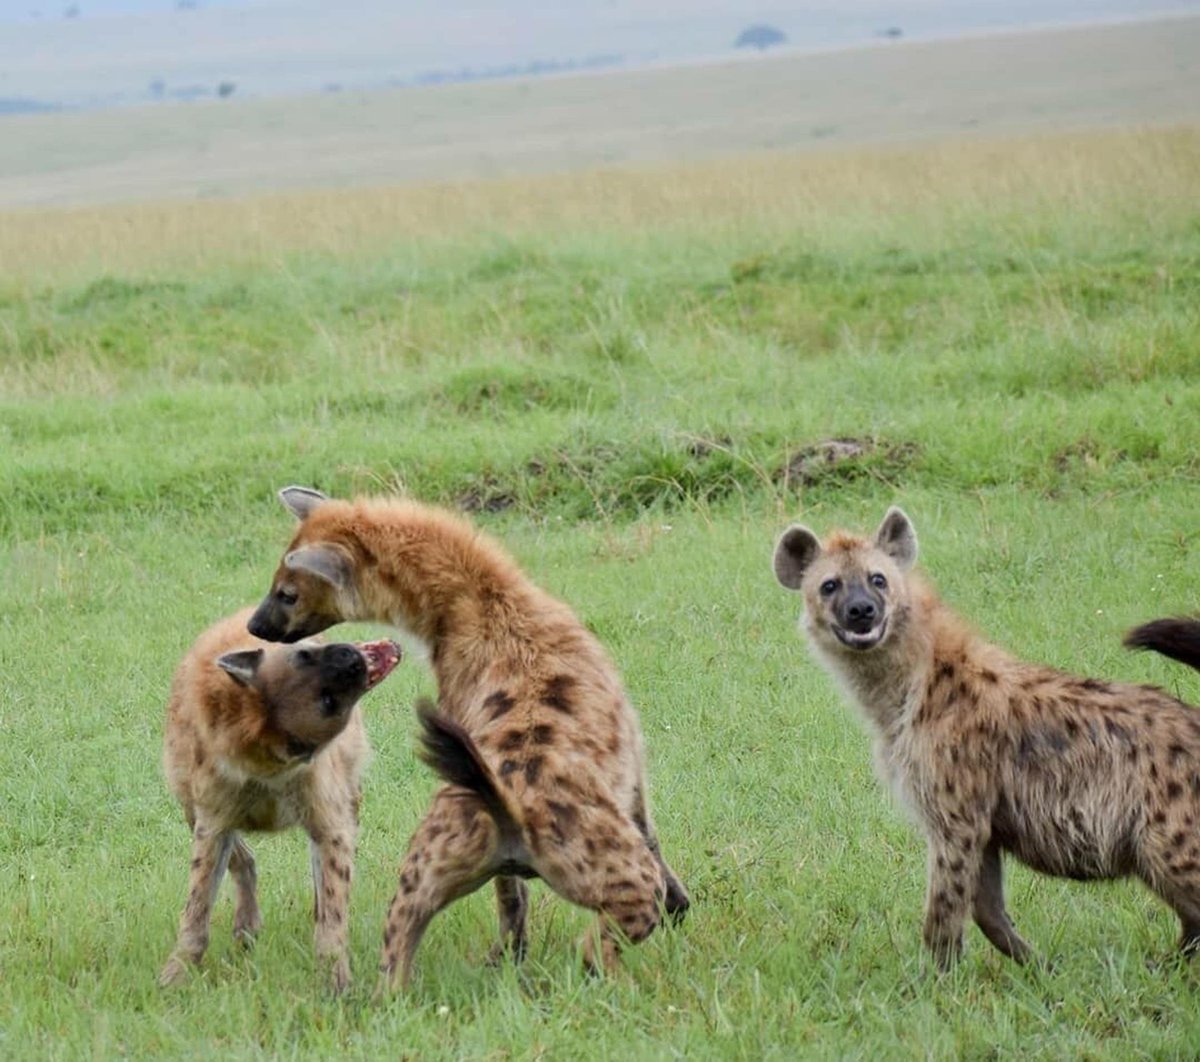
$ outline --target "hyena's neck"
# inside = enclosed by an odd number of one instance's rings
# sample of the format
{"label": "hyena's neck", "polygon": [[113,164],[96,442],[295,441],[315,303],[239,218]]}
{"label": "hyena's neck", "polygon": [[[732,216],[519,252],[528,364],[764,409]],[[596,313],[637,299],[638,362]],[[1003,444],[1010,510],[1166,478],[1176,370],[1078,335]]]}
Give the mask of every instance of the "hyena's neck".
{"label": "hyena's neck", "polygon": [[412,634],[428,647],[432,664],[439,675],[451,658],[458,669],[484,666],[506,647],[520,642],[533,614],[546,612],[550,600],[535,587],[497,544],[451,513],[411,503],[361,505],[362,514],[355,533],[362,568],[358,582],[364,617],[389,623]]}

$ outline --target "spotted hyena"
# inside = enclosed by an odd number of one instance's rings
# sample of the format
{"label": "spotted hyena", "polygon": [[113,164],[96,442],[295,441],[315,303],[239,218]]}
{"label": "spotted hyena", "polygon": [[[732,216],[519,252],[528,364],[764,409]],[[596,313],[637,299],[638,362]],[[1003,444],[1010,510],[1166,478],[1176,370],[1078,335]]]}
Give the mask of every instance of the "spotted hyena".
{"label": "spotted hyena", "polygon": [[247,635],[249,608],[214,625],[199,638],[177,668],[169,701],[164,740],[164,770],[171,789],[182,805],[192,835],[191,884],[174,951],[159,975],[164,986],[181,980],[189,964],[199,963],[207,947],[211,909],[227,865],[236,885],[235,936],[248,943],[261,926],[254,859],[239,830],[273,831],[299,824],[309,833],[315,894],[316,947],[319,958],[330,964],[335,991],[348,985],[347,910],[357,828],[361,773],[369,750],[356,702],[394,668],[401,654],[393,641],[324,645],[311,640],[283,648]]}
{"label": "spotted hyena", "polygon": [[973,633],[912,570],[917,554],[917,538],[905,513],[893,507],[873,537],[836,532],[823,541],[799,524],[786,529],[776,545],[773,568],[780,583],[804,595],[804,626],[815,654],[862,712],[874,735],[879,772],[914,810],[929,841],[924,941],[943,968],[960,955],[964,923],[969,914],[996,949],[1020,962],[1031,952],[1004,910],[1001,863],[1006,851],[1039,872],[1082,880],[1138,876],[1176,911],[1182,923],[1181,947],[1193,951],[1200,940],[1200,714],[1161,690],[1078,677],[1017,659]]}
{"label": "spotted hyena", "polygon": [[584,939],[584,959],[592,969],[613,965],[621,939],[644,940],[660,922],[660,906],[680,917],[689,903],[685,890],[663,859],[649,812],[641,728],[611,660],[569,608],[534,585],[499,546],[456,516],[434,508],[400,500],[335,501],[303,488],[287,488],[280,496],[301,523],[249,628],[260,637],[286,641],[312,634],[342,620],[380,620],[406,630],[426,644],[439,686],[438,714],[426,713],[426,736],[442,734],[449,744],[430,760],[455,783],[442,788],[410,843],[386,922],[382,962],[386,986],[407,982],[416,948],[434,913],[495,877],[503,947],[519,958],[526,947],[527,888],[521,878],[540,877],[562,897],[599,913],[599,932]]}

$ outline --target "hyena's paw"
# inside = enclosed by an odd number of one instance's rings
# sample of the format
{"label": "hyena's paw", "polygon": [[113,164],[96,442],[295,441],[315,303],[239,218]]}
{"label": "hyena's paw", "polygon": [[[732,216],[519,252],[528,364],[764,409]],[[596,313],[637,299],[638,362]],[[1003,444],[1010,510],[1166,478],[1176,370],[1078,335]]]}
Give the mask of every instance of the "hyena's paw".
{"label": "hyena's paw", "polygon": [[378,1005],[385,1004],[400,993],[400,979],[393,971],[384,966],[380,970],[379,976],[372,997],[373,1004]]}
{"label": "hyena's paw", "polygon": [[582,962],[586,973],[595,977],[614,977],[619,975],[623,969],[620,959],[620,949],[614,940],[608,935],[592,930],[585,935],[581,943]]}
{"label": "hyena's paw", "polygon": [[181,984],[187,977],[189,964],[182,956],[172,955],[162,969],[158,978],[159,987],[168,988]]}
{"label": "hyena's paw", "polygon": [[671,926],[678,926],[682,924],[689,909],[691,902],[686,889],[678,878],[673,874],[668,873],[666,880],[666,893],[662,903]]}
{"label": "hyena's paw", "polygon": [[330,989],[335,996],[342,995],[349,987],[352,981],[349,960],[345,957],[341,957],[332,963],[330,969]]}
{"label": "hyena's paw", "polygon": [[233,938],[244,947],[249,948],[253,946],[263,924],[262,917],[257,905],[247,907],[239,907],[235,913],[233,928]]}
{"label": "hyena's paw", "polygon": [[525,940],[513,941],[498,941],[492,945],[485,959],[485,966],[492,968],[500,967],[509,961],[518,965],[524,961],[527,951]]}

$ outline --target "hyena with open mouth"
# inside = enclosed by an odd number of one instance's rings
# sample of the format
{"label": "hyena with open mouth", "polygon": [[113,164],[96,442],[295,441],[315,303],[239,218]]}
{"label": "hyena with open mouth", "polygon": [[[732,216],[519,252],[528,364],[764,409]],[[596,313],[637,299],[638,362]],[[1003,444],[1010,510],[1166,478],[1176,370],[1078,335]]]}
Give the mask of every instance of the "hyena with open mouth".
{"label": "hyena with open mouth", "polygon": [[780,584],[804,594],[804,626],[815,654],[862,712],[874,735],[879,772],[915,811],[928,839],[928,877],[924,940],[942,968],[960,955],[965,919],[970,915],[996,949],[1020,962],[1030,957],[1030,948],[1016,931],[1004,907],[1001,860],[1006,851],[1041,873],[1084,880],[1138,876],[1177,912],[1182,924],[1181,947],[1191,953],[1200,943],[1200,714],[1159,689],[1081,678],[1018,660],[974,634],[911,569],[917,557],[916,533],[902,510],[892,508],[873,538],[838,532],[823,541],[802,525],[789,527],[777,542],[773,567]]}
{"label": "hyena with open mouth", "polygon": [[309,641],[287,646],[273,645],[247,635],[249,608],[220,622],[202,634],[181,662],[174,677],[164,735],[164,770],[171,790],[180,801],[193,836],[189,894],[174,951],[159,976],[163,986],[182,980],[189,964],[198,964],[207,948],[211,908],[227,866],[236,884],[235,936],[248,943],[260,927],[255,861],[239,830],[275,831],[298,824],[309,833],[315,898],[315,939],[318,958],[330,965],[335,992],[344,989],[351,979],[347,955],[348,905],[361,795],[360,778],[369,750],[357,703],[363,694],[385,679],[401,658],[395,642],[325,644]]}
{"label": "hyena with open mouth", "polygon": [[615,964],[621,940],[642,941],[659,924],[661,908],[680,918],[688,905],[687,892],[663,859],[649,813],[641,729],[615,668],[599,644],[567,606],[535,586],[497,544],[453,514],[412,502],[384,499],[340,502],[301,487],[282,490],[281,499],[301,522],[249,629],[260,637],[290,642],[344,620],[378,620],[408,631],[428,646],[439,689],[437,713],[422,713],[429,761],[452,783],[442,788],[410,843],[385,928],[382,967],[387,987],[408,982],[413,956],[429,921],[441,908],[495,878],[502,942],[519,959],[526,944],[527,889],[521,878],[540,877],[562,897],[599,913],[599,932],[585,937],[583,958],[592,970]]}

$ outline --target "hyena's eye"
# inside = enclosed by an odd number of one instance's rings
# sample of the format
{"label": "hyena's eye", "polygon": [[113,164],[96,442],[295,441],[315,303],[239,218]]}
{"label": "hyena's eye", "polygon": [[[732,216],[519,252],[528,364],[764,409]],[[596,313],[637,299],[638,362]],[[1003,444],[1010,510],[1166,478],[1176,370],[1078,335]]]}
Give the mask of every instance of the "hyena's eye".
{"label": "hyena's eye", "polygon": [[281,587],[276,592],[276,596],[279,602],[286,606],[292,606],[298,601],[298,595],[294,590],[286,589]]}
{"label": "hyena's eye", "polygon": [[333,715],[337,713],[339,708],[336,698],[331,694],[327,693],[322,696],[321,704],[324,714],[329,715]]}
{"label": "hyena's eye", "polygon": [[820,584],[819,591],[823,597],[827,597],[833,594],[840,587],[840,581],[831,577]]}
{"label": "hyena's eye", "polygon": [[870,582],[872,586],[878,589],[885,589],[888,585],[886,577],[881,573],[874,573],[870,575]]}

